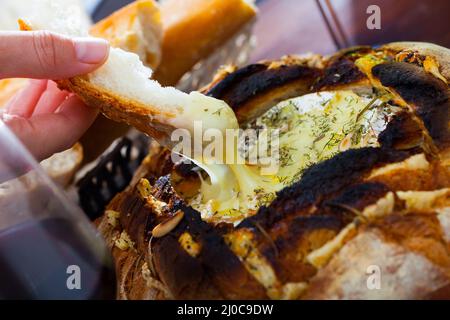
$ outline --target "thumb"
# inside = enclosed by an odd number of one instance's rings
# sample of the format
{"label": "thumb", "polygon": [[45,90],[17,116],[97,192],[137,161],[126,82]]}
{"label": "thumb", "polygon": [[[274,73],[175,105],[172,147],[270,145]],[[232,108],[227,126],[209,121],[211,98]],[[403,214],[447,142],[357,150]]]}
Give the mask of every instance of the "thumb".
{"label": "thumb", "polygon": [[99,38],[70,38],[46,31],[18,32],[0,32],[0,78],[24,78],[47,79],[58,80],[89,73],[101,66],[107,59],[109,52],[109,45],[107,41]]}

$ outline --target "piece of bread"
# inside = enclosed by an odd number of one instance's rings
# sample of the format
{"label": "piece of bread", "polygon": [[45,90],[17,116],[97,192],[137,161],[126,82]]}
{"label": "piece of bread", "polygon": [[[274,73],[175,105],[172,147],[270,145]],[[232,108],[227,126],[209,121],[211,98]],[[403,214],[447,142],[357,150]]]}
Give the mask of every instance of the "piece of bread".
{"label": "piece of bread", "polygon": [[164,85],[175,85],[184,74],[192,69],[195,64],[210,55],[224,43],[256,17],[257,11],[253,0],[165,0],[161,6],[163,24],[162,57],[161,64],[155,72],[154,78]]}
{"label": "piece of bread", "polygon": [[[241,0],[221,0],[217,1],[203,0],[190,1],[180,0],[163,1],[160,6],[161,12],[161,22],[156,21],[157,14],[152,15],[153,19],[147,19],[147,23],[142,26],[152,30],[161,28],[159,24],[163,24],[161,50],[150,45],[150,49],[163,55],[159,60],[156,54],[154,59],[159,65],[152,78],[165,85],[174,86],[186,72],[190,71],[193,66],[210,55],[230,38],[238,32],[255,18],[256,10],[251,1]],[[89,162],[95,159],[116,139],[126,134],[130,127],[125,123],[118,123],[100,115],[81,139],[85,152],[85,161]],[[113,46],[122,43],[127,34],[135,34],[132,30],[126,29],[135,14],[141,7],[135,2],[95,25],[90,31],[93,35],[113,40]],[[118,46],[126,51],[128,46]],[[157,65],[146,63],[153,68]],[[152,6],[152,10],[156,10],[157,6]],[[146,33],[155,34],[147,31]]]}
{"label": "piece of bread", "polygon": [[64,188],[69,186],[73,179],[83,160],[83,148],[80,143],[76,143],[73,147],[65,151],[56,154],[45,160],[40,163],[43,168],[52,179],[56,183]]}
{"label": "piece of bread", "polygon": [[79,15],[80,20],[78,21],[87,27],[91,25],[91,20],[88,14],[84,8],[83,0],[50,0],[52,3],[47,0],[1,0],[0,21],[0,30],[10,30],[12,31],[17,30],[18,25],[17,22],[18,19],[30,14],[39,14],[48,15],[47,9],[48,10],[52,11],[51,4],[63,5],[73,11],[77,11],[77,15]]}
{"label": "piece of bread", "polygon": [[[237,225],[222,223],[218,226],[205,222],[179,191],[177,183],[187,184],[187,189],[194,189],[198,168],[171,163],[169,151],[163,148],[153,149],[128,188],[113,199],[103,217],[97,222],[115,257],[119,289],[118,297],[125,299],[368,299],[409,299],[450,298],[450,209],[449,121],[450,101],[446,68],[450,62],[448,49],[426,44],[392,44],[376,49],[367,47],[355,48],[321,59],[320,63],[284,59],[271,63],[257,64],[223,74],[204,92],[227,101],[245,120],[247,113],[257,115],[267,110],[267,105],[302,93],[294,90],[303,77],[308,83],[312,74],[304,69],[290,78],[291,72],[301,66],[317,73],[316,80],[310,90],[315,92],[352,90],[361,94],[388,94],[389,101],[402,111],[393,116],[378,136],[376,145],[341,151],[327,160],[310,165],[298,180],[278,193],[274,201]],[[180,214],[180,209],[184,215],[162,238],[153,233],[157,226],[166,225]],[[438,54],[431,54],[419,47],[434,48]],[[378,64],[368,66],[360,63],[374,61]],[[258,95],[249,94],[249,87]]]}
{"label": "piece of bread", "polygon": [[[112,46],[128,51],[136,53],[144,63],[154,70],[158,66],[161,60],[162,24],[159,6],[152,0],[140,0],[132,3],[92,26],[90,33],[94,36],[100,37],[108,40]],[[130,129],[129,125],[125,123],[119,123],[100,115],[80,140],[85,151],[84,163],[88,163],[93,161],[109,147],[114,140],[125,135]]]}
{"label": "piece of bread", "polygon": [[[40,212],[45,212],[49,209],[42,207],[49,204],[42,201],[42,197],[48,197],[48,185],[44,184],[45,182],[32,171],[20,177],[9,180],[0,184],[0,208],[2,208],[2,213],[9,213],[0,215],[0,224],[5,225],[15,225],[29,218],[30,210],[31,206],[38,212],[38,208],[42,208]],[[81,165],[83,157],[83,150],[81,145],[78,143],[71,148],[63,152],[55,154],[48,159],[41,162],[40,165],[45,172],[59,187],[68,189],[77,171]]]}
{"label": "piece of bread", "polygon": [[[17,213],[18,216],[23,216],[27,211],[28,206],[32,206],[34,201],[39,202],[39,192],[45,192],[47,186],[43,185],[41,180],[35,176],[34,172],[32,172],[0,184],[0,207],[5,208],[10,213]],[[83,150],[81,144],[77,143],[71,148],[63,152],[55,154],[51,157],[41,162],[40,165],[47,174],[56,184],[62,188],[68,188],[82,162],[83,156]]]}
{"label": "piece of bread", "polygon": [[[194,134],[195,121],[206,117],[208,121],[203,121],[203,129],[213,128],[218,129],[225,133],[225,129],[237,127],[237,123],[232,110],[225,102],[196,92],[188,94],[171,87],[163,87],[157,82],[150,79],[152,70],[144,66],[137,55],[118,48],[111,48],[108,59],[102,67],[90,74],[56,82],[61,88],[75,93],[89,106],[100,109],[105,116],[115,121],[127,123],[148,134],[163,145],[170,146],[175,143],[171,139],[172,132],[177,129],[185,129]],[[42,29],[72,35],[86,35],[87,30],[77,30],[71,25],[67,25],[66,20],[73,14],[61,6],[59,13],[56,7],[52,19],[33,16],[21,21],[21,30],[38,30]]]}
{"label": "piece of bread", "polygon": [[90,31],[91,35],[107,39],[113,47],[120,48],[126,51],[136,53],[143,62],[148,66],[153,69],[157,68],[161,60],[162,23],[160,11],[158,5],[152,0],[138,0],[122,8],[103,20],[95,24]]}

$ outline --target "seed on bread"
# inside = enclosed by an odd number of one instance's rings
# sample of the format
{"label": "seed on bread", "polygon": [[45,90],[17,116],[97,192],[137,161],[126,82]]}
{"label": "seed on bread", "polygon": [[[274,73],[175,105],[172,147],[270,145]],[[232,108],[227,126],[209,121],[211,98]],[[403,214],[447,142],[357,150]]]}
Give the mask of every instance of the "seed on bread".
{"label": "seed on bread", "polygon": [[152,236],[155,238],[159,238],[163,237],[176,228],[179,223],[180,223],[184,216],[184,212],[182,210],[178,210],[173,217],[161,223],[155,227],[152,231]]}

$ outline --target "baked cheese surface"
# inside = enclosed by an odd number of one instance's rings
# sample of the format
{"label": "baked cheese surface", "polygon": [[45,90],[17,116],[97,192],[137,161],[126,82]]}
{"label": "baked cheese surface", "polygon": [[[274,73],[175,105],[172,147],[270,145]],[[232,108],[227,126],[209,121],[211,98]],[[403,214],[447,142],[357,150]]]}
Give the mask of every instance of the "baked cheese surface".
{"label": "baked cheese surface", "polygon": [[[246,159],[256,153],[259,161],[264,162],[267,156],[272,157],[271,163],[277,163],[278,166],[273,174],[263,174],[265,166],[260,163],[252,164],[206,165],[201,163],[196,163],[209,174],[207,179],[202,178],[202,184],[198,196],[190,200],[190,204],[201,213],[204,220],[215,223],[228,222],[236,224],[255,213],[261,206],[269,204],[276,197],[276,192],[300,179],[304,170],[314,164],[327,159],[347,149],[378,145],[377,136],[385,127],[395,108],[374,97],[359,96],[351,91],[328,92],[314,93],[281,102],[247,127],[278,131],[277,138],[271,141],[271,134],[261,134],[253,141],[248,142],[239,148],[240,157]],[[262,141],[274,152],[262,152],[258,148]]]}

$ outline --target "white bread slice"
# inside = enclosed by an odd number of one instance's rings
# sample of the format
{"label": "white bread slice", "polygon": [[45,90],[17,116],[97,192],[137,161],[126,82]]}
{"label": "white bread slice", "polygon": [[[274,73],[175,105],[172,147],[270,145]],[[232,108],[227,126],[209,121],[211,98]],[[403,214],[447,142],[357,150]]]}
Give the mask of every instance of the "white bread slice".
{"label": "white bread slice", "polygon": [[107,39],[113,47],[120,48],[130,52],[136,53],[144,64],[154,69],[158,66],[161,60],[162,23],[159,7],[154,0],[138,0],[122,8],[103,20],[95,24],[90,31],[91,35]]}
{"label": "white bread slice", "polygon": [[[152,71],[144,66],[137,55],[117,48],[111,48],[109,57],[106,63],[96,71],[88,75],[58,82],[61,88],[74,92],[81,97],[88,106],[99,108],[104,115],[116,121],[125,122],[150,135],[166,146],[172,146],[171,135],[176,128],[189,130],[193,137],[195,121],[202,120],[203,130],[214,128],[224,132],[229,128],[238,128],[237,120],[232,109],[223,101],[194,92],[187,94],[171,87],[162,87],[155,81],[150,79]],[[45,30],[57,32],[71,36],[86,36],[87,30],[75,30],[75,26],[81,27],[80,23],[67,25],[68,20],[78,21],[72,12],[63,7],[57,8],[55,6],[51,16],[31,16],[21,22],[21,30]]]}
{"label": "white bread slice", "polygon": [[[46,15],[49,13],[41,12],[41,9],[48,10],[52,10],[51,6],[41,6],[42,0],[0,0],[0,30],[10,30],[12,31],[17,30],[17,20],[22,17],[31,13],[41,13]],[[66,7],[79,12],[80,22],[84,24],[87,27],[91,25],[91,20],[83,8],[83,0],[50,0],[54,3],[62,4]]]}
{"label": "white bread slice", "polygon": [[[152,78],[164,85],[175,86],[183,75],[198,63],[215,55],[216,51],[221,51],[224,44],[230,41],[249,25],[253,22],[256,12],[251,0],[172,0],[160,2],[161,21],[158,22],[154,15],[147,14],[147,24],[143,25],[144,34],[152,34],[151,30],[156,29],[160,22],[163,26],[162,37],[159,49],[162,56],[157,58],[161,59],[158,68],[148,58],[145,64],[156,70]],[[92,161],[111,145],[113,141],[127,133],[129,129],[128,125],[109,120],[103,116],[99,116],[92,126],[80,140],[84,147],[86,163]],[[126,31],[127,22],[131,22],[136,10],[140,10],[140,6],[134,5],[135,10],[129,7],[120,10],[91,28],[91,34],[110,40],[114,45],[130,52],[131,45],[125,46],[121,45],[122,41],[115,41],[114,38],[121,39],[130,38],[122,34],[133,34],[132,25]],[[218,68],[207,66],[206,74]],[[153,51],[150,44],[146,51]],[[158,48],[154,48],[155,58]],[[139,52],[131,50],[135,53]]]}

